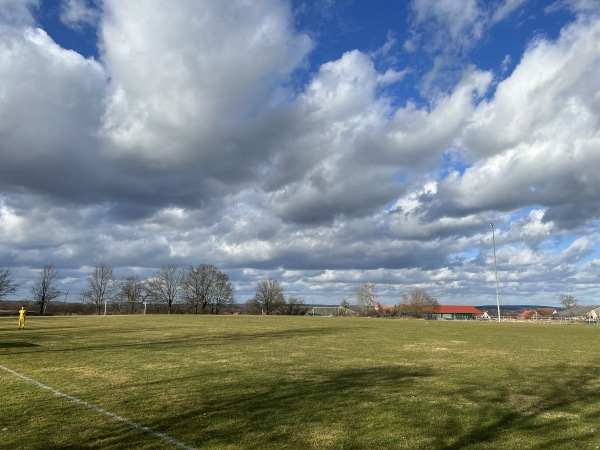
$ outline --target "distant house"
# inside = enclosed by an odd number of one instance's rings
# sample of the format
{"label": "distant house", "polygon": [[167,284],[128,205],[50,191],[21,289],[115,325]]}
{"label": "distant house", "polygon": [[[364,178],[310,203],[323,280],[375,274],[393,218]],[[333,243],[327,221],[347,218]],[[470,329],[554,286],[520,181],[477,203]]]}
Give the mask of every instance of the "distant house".
{"label": "distant house", "polygon": [[530,320],[540,318],[548,318],[556,316],[557,312],[556,308],[539,308],[535,309],[527,309],[522,312],[518,317],[519,319],[526,320]]}
{"label": "distant house", "polygon": [[600,315],[600,306],[596,305],[597,306],[575,306],[568,308],[562,310],[557,313],[557,317],[568,320],[595,321],[599,319]]}
{"label": "distant house", "polygon": [[479,318],[483,318],[484,313],[478,309],[472,306],[439,305],[439,307],[435,310],[434,314],[430,315],[432,319],[443,320],[473,320]]}
{"label": "distant house", "polygon": [[375,311],[379,313],[392,314],[395,312],[395,306],[392,306],[382,305],[378,302],[375,302],[374,307]]}
{"label": "distant house", "polygon": [[522,320],[532,319],[535,315],[535,310],[527,309],[526,309],[517,317]]}

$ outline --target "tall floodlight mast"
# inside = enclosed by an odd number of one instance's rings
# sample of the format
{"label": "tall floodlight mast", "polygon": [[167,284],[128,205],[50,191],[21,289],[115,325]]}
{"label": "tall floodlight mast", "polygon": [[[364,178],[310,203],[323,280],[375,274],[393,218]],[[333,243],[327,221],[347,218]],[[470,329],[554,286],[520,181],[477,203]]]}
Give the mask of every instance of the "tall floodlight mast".
{"label": "tall floodlight mast", "polygon": [[497,274],[497,268],[496,253],[494,225],[493,223],[489,223],[492,230],[493,245],[494,265],[495,278],[496,290],[497,308],[498,310],[498,322],[502,321],[501,320],[500,310],[499,297],[498,279]]}

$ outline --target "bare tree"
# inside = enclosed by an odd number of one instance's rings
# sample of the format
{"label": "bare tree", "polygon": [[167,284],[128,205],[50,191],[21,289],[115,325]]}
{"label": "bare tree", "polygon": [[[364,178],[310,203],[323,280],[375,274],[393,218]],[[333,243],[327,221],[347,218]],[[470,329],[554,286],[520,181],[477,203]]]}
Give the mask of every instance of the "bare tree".
{"label": "bare tree", "polygon": [[228,275],[221,271],[219,271],[216,278],[216,283],[214,284],[213,295],[210,304],[213,314],[219,314],[223,308],[227,309],[231,307],[235,304],[235,299],[234,295],[235,291],[235,286],[231,282]]}
{"label": "bare tree", "polygon": [[186,302],[191,305],[195,313],[207,313],[210,305],[214,303],[216,294],[218,279],[221,272],[216,266],[207,264],[202,264],[196,267],[190,266],[186,272],[182,275],[182,295]]}
{"label": "bare tree", "polygon": [[11,274],[10,269],[0,267],[0,300],[2,300],[7,296],[16,293],[20,285],[13,280]]}
{"label": "bare tree", "polygon": [[44,266],[41,272],[39,280],[32,286],[31,291],[34,299],[40,306],[40,314],[44,314],[49,302],[57,298],[62,292],[57,288],[56,283],[58,282],[59,272],[54,268],[52,264],[49,264]]}
{"label": "bare tree", "polygon": [[292,296],[293,297],[288,297],[287,301],[283,309],[284,313],[288,315],[304,315],[308,312],[310,308],[306,306],[303,300]]}
{"label": "bare tree", "polygon": [[357,312],[361,315],[368,315],[374,312],[375,301],[376,295],[374,292],[374,285],[371,283],[364,283],[356,288],[354,292],[355,297],[357,302]]}
{"label": "bare tree", "polygon": [[421,317],[428,314],[432,314],[439,310],[439,304],[437,300],[429,295],[425,290],[416,288],[409,293],[403,293],[401,296],[401,302],[397,307],[402,314],[409,315],[415,317]]}
{"label": "bare tree", "polygon": [[135,276],[128,276],[120,279],[118,282],[119,295],[128,303],[130,313],[134,314],[135,306],[145,298],[145,284],[143,280]]}
{"label": "bare tree", "polygon": [[560,303],[562,304],[564,308],[569,308],[577,305],[577,301],[575,297],[573,295],[567,294],[560,294],[559,299]]}
{"label": "bare tree", "polygon": [[285,305],[284,290],[279,281],[271,278],[258,282],[254,298],[248,302],[247,309],[269,315],[281,312],[283,305]]}
{"label": "bare tree", "polygon": [[354,314],[355,312],[352,308],[352,306],[348,300],[348,299],[344,298],[340,303],[339,307],[343,308],[337,312],[339,313],[337,314],[345,316]]}
{"label": "bare tree", "polygon": [[87,280],[88,286],[81,294],[82,298],[84,301],[95,305],[97,314],[101,314],[102,307],[115,294],[115,281],[113,277],[113,270],[111,266],[102,263],[95,266],[93,272],[89,275]]}
{"label": "bare tree", "polygon": [[250,315],[256,315],[261,314],[261,308],[254,298],[250,299],[248,299],[244,305],[244,313]]}
{"label": "bare tree", "polygon": [[182,276],[175,265],[165,265],[155,275],[152,279],[147,280],[146,285],[148,292],[148,296],[154,299],[155,301],[167,304],[169,315],[172,311],[172,306],[177,300],[182,284]]}

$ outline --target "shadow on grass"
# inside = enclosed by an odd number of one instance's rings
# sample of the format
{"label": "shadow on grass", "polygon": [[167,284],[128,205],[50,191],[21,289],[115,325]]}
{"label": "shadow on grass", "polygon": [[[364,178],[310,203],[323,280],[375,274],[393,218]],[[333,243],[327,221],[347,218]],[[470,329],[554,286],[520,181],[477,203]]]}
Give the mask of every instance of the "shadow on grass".
{"label": "shadow on grass", "polygon": [[488,448],[502,444],[504,439],[519,436],[520,448],[582,448],[584,442],[600,444],[600,437],[592,424],[600,422],[600,373],[597,367],[558,365],[543,367],[539,372],[533,368],[510,368],[506,378],[508,382],[499,387],[466,381],[457,386],[456,395],[458,400],[473,404],[473,419],[467,423],[460,421],[460,408],[454,408],[453,414],[438,424],[438,429],[444,431],[436,436],[434,447],[455,450],[487,444]]}
{"label": "shadow on grass", "polygon": [[[333,438],[331,448],[352,448],[351,442],[358,439],[357,434],[365,432],[367,428],[391,425],[379,417],[382,402],[386,403],[384,415],[392,414],[392,423],[399,424],[403,417],[397,407],[397,393],[405,391],[421,380],[433,377],[434,373],[431,369],[419,367],[396,367],[378,367],[353,370],[338,370],[323,372],[307,377],[299,374],[298,378],[271,383],[258,380],[254,383],[235,387],[236,395],[229,395],[226,391],[209,397],[197,408],[171,420],[188,430],[193,430],[190,445],[214,447],[236,445],[240,448],[315,448],[313,439],[320,440],[320,434],[327,439],[331,438],[328,433],[336,434],[341,431],[341,436]],[[378,446],[368,446],[363,448],[391,448],[383,442]]]}
{"label": "shadow on grass", "polygon": [[[195,448],[233,448],[246,449],[289,448],[308,449],[313,448],[312,441],[300,438],[305,433],[313,434],[314,427],[335,428],[355,427],[355,422],[363,412],[367,421],[371,409],[381,400],[381,389],[405,389],[420,379],[433,376],[431,369],[408,367],[377,367],[358,370],[346,370],[322,372],[307,378],[299,374],[297,378],[272,382],[259,379],[247,384],[232,386],[230,390],[202,390],[202,386],[197,386],[202,392],[199,402],[179,415],[171,415],[145,425],[154,430],[176,438]],[[114,435],[100,437],[110,448],[130,448],[130,435]],[[170,380],[176,384],[182,380]],[[338,444],[330,448],[341,448]]]}
{"label": "shadow on grass", "polygon": [[[429,448],[436,449],[503,448],[542,449],[549,448],[581,448],[591,443],[600,444],[600,437],[595,438],[591,425],[600,423],[600,374],[596,367],[546,365],[541,374],[534,368],[512,368],[502,373],[474,374],[465,373],[464,379],[456,379],[446,371],[418,365],[396,365],[391,367],[344,368],[295,373],[292,368],[275,382],[272,377],[230,380],[220,388],[202,383],[200,378],[188,396],[173,398],[165,397],[164,414],[151,421],[138,419],[142,424],[196,448],[260,449],[319,449]],[[112,426],[96,432],[94,441],[80,442],[80,448],[152,448],[161,446],[153,437],[122,426]],[[165,380],[169,388],[180,385],[182,389],[189,389],[188,379]]]}
{"label": "shadow on grass", "polygon": [[[503,379],[509,382],[495,393],[486,379],[466,380],[443,392],[436,391],[435,384],[450,385],[444,382],[445,374],[425,367],[380,367],[357,370],[345,370],[322,372],[309,378],[287,379],[275,384],[257,382],[244,386],[236,386],[231,392],[207,393],[197,408],[168,419],[189,444],[200,447],[238,446],[244,448],[435,448],[443,449],[485,448],[575,448],[584,443],[600,443],[592,427],[600,421],[600,375],[596,368],[561,366],[546,367],[543,374],[528,370],[512,369]],[[165,422],[154,425],[164,429]]]}
{"label": "shadow on grass", "polygon": [[14,341],[16,342],[3,342],[5,343],[0,342],[0,349],[13,348],[24,348],[35,347],[39,347],[39,344],[29,343],[31,342]]}
{"label": "shadow on grass", "polygon": [[[146,339],[140,342],[128,342],[108,340],[106,336],[102,336],[103,343],[88,345],[88,342],[94,342],[93,337],[86,333],[85,345],[74,345],[66,347],[46,349],[43,351],[53,353],[70,352],[83,350],[88,351],[98,351],[127,348],[132,349],[165,350],[176,347],[180,348],[186,345],[204,346],[215,345],[221,345],[226,342],[261,340],[267,340],[285,338],[316,337],[335,334],[340,335],[340,328],[311,328],[309,329],[292,329],[268,331],[262,331],[254,333],[243,333],[233,332],[225,334],[219,333],[202,334],[202,330],[198,330],[198,335],[173,336],[173,338],[156,340]],[[11,354],[31,353],[27,351],[14,352]],[[120,330],[118,335],[123,335],[126,331]]]}

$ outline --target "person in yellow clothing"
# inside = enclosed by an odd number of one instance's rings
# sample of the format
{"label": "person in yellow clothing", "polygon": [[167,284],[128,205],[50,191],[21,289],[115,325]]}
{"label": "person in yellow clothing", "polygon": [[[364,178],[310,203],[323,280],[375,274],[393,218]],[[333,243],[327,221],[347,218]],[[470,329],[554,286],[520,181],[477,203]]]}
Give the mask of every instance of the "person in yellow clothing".
{"label": "person in yellow clothing", "polygon": [[25,327],[25,317],[27,313],[27,312],[23,306],[20,311],[19,309],[19,329],[24,329]]}

